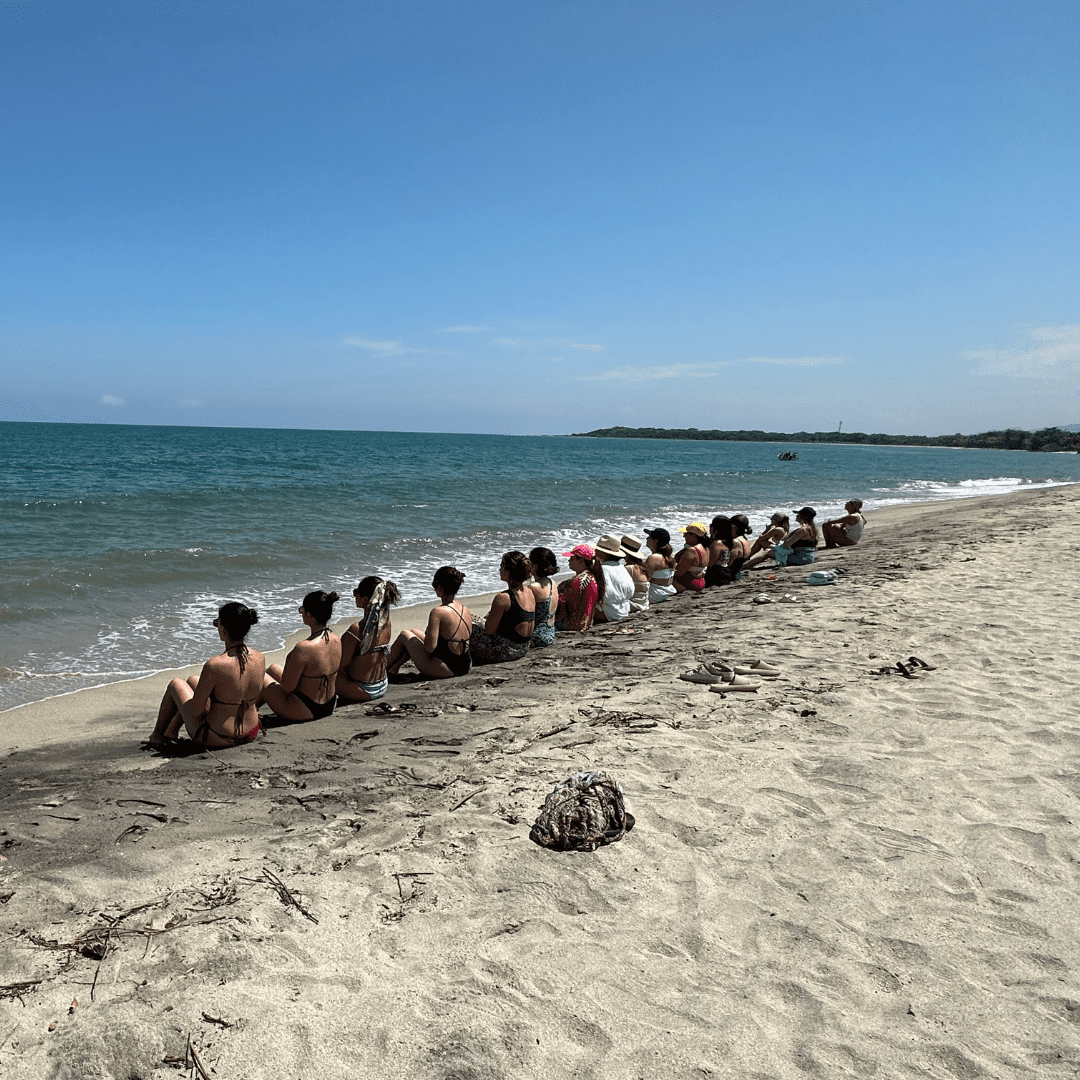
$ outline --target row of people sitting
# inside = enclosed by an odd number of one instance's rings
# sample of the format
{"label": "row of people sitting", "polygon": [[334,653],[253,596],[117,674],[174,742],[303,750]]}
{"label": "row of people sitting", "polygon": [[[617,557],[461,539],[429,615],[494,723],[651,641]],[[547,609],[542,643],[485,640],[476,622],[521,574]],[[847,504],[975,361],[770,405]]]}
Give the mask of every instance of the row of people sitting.
{"label": "row of people sitting", "polygon": [[[362,580],[352,592],[362,616],[339,637],[329,626],[338,593],[310,592],[297,610],[310,634],[289,652],[284,665],[266,665],[264,654],[247,646],[246,637],[259,618],[255,610],[235,601],[222,606],[213,624],[225,650],[206,662],[198,676],[170,680],[147,747],[162,748],[175,741],[182,725],[196,745],[213,750],[252,742],[260,732],[259,707],[265,704],[284,721],[303,722],[330,716],[337,703],[368,703],[385,695],[390,680],[410,660],[423,677],[450,678],[466,674],[474,664],[499,663],[521,659],[531,647],[551,644],[556,632],[586,632],[595,622],[616,622],[683,592],[736,581],[741,571],[770,559],[781,566],[811,563],[818,540],[814,509],[806,506],[796,514],[797,528],[789,530],[786,516],[778,513],[753,545],[747,538],[751,531],[746,515],[717,516],[709,528],[697,521],[682,528],[684,547],[676,556],[665,528],[647,529],[645,546],[636,536],[601,536],[595,546],[580,544],[565,554],[572,576],[556,587],[557,559],[548,548],[507,552],[500,563],[500,577],[508,587],[495,596],[485,619],[476,618],[456,596],[466,576],[452,565],[437,569],[431,585],[441,602],[430,611],[426,628],[404,630],[393,640],[389,609],[400,599],[396,584],[373,575]],[[850,546],[858,541],[865,523],[859,499],[847,503],[848,516],[826,522],[826,546]]]}

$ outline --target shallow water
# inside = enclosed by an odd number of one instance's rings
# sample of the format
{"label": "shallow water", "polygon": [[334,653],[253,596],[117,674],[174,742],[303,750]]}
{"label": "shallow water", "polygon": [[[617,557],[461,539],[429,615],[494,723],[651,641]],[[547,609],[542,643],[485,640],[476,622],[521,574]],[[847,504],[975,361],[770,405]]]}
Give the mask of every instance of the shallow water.
{"label": "shallow water", "polygon": [[[0,708],[205,659],[218,645],[210,622],[223,600],[242,599],[261,612],[251,643],[275,649],[298,624],[297,603],[312,588],[336,589],[345,599],[337,614],[348,614],[349,591],[361,577],[375,572],[398,582],[405,604],[433,601],[430,580],[436,567],[452,562],[466,573],[466,594],[498,588],[498,557],[505,550],[543,545],[560,552],[605,532],[640,532],[645,525],[669,528],[719,513],[746,512],[757,530],[773,511],[814,505],[820,517],[835,515],[852,494],[864,498],[866,510],[894,503],[990,494],[1080,480],[1080,456],[917,447],[838,446],[398,433],[0,423]],[[801,460],[779,463],[777,453],[795,448]]]}

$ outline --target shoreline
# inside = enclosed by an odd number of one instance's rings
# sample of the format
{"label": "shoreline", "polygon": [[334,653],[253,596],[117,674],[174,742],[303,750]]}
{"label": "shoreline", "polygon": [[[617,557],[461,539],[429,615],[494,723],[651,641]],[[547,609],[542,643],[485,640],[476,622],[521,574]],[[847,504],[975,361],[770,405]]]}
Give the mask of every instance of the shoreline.
{"label": "shoreline", "polygon": [[[204,661],[180,667],[161,669],[148,675],[85,687],[14,706],[0,712],[0,719],[19,713],[30,716],[31,727],[36,730],[36,739],[45,738],[42,729],[64,719],[59,704],[69,699],[90,700],[98,713],[109,704],[102,700],[111,691],[123,695],[126,688],[141,688],[134,695],[156,714],[157,705],[169,680],[176,677],[186,678],[200,670]],[[1052,486],[1001,494],[970,496],[955,499],[897,503],[882,507],[867,514],[871,538],[875,527],[893,527],[937,511],[981,508],[984,501],[991,502],[1069,487],[1080,488],[1080,484],[1057,484]],[[425,626],[428,613],[433,605],[414,604],[391,609],[391,622],[394,634],[403,629]],[[60,733],[41,742],[26,742],[24,731],[21,740],[14,740],[12,731],[0,728],[0,752],[66,741],[70,733]],[[289,634],[283,647],[265,652],[267,664],[284,662],[286,654],[303,636],[303,630]],[[497,592],[486,592],[459,598],[475,614],[484,614]],[[339,635],[356,620],[355,614],[335,620],[332,627]],[[153,703],[142,690],[151,680],[162,680]],[[758,569],[750,573],[748,579],[751,583],[762,575]],[[567,574],[558,573],[555,580],[562,580]],[[80,699],[77,695],[88,695],[88,699]],[[826,549],[818,548],[819,557]],[[348,603],[351,597],[342,597]]]}
{"label": "shoreline", "polygon": [[[0,827],[0,970],[3,1074],[13,1080],[161,1077],[193,1047],[209,1075],[265,1080],[283,1075],[324,1080],[592,1077],[898,1076],[969,1077],[1072,1076],[1079,1061],[1080,937],[1067,914],[1079,889],[1080,726],[1072,704],[1080,670],[1064,621],[1080,602],[1080,580],[1066,564],[1080,520],[1080,485],[883,510],[855,548],[820,551],[815,567],[847,569],[835,586],[805,586],[808,566],[755,572],[746,583],[678,597],[616,626],[564,637],[512,664],[480,667],[461,679],[393,684],[384,702],[414,707],[394,716],[346,705],[321,722],[271,727],[253,745],[168,759],[137,752],[163,687],[151,678],[32,705],[57,725],[0,757],[5,822]],[[589,854],[548,851],[528,839],[542,800],[567,775],[598,768],[618,779],[637,825],[618,842]],[[701,660],[766,658],[781,672],[753,693],[719,695],[678,678]],[[907,678],[891,665],[914,654],[934,667]],[[759,594],[796,595],[793,605],[754,603]]]}

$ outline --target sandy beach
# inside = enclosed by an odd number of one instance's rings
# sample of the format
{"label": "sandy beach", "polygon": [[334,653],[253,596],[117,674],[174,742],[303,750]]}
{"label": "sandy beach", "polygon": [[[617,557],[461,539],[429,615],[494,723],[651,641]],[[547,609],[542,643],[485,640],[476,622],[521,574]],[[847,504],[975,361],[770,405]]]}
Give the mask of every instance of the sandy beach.
{"label": "sandy beach", "polygon": [[[321,722],[272,729],[253,746],[168,760],[139,752],[169,675],[80,692],[6,712],[0,773],[0,1075],[13,1080],[159,1080],[180,1075],[226,1080],[407,1077],[437,1080],[524,1078],[1073,1077],[1080,1074],[1080,952],[1076,922],[1080,749],[1074,699],[1080,663],[1066,636],[1079,600],[1080,485],[878,511],[858,548],[819,553],[816,568],[848,569],[835,586],[805,586],[807,567],[755,572],[735,586],[677,598],[623,624],[565,637],[513,664],[476,668],[465,679],[392,686],[386,701],[417,705],[407,717],[368,715],[369,706],[347,706]],[[548,852],[527,838],[544,795],[570,773],[605,768],[621,782],[637,826],[620,842],[590,854]],[[722,696],[677,679],[700,660],[767,658],[784,672],[755,693]],[[937,667],[913,678],[875,673],[914,654]],[[798,604],[754,604],[760,594],[797,596]],[[396,611],[397,629],[418,621]]]}

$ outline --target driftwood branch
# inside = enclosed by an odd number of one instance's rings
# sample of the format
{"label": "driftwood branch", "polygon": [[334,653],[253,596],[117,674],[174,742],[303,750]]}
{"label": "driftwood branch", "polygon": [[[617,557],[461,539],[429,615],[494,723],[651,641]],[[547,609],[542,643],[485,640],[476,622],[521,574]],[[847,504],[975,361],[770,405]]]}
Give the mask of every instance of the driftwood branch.
{"label": "driftwood branch", "polygon": [[264,867],[263,874],[265,879],[275,890],[284,904],[295,908],[306,918],[317,925],[319,920],[298,901],[292,891],[275,875],[268,869]]}

